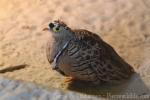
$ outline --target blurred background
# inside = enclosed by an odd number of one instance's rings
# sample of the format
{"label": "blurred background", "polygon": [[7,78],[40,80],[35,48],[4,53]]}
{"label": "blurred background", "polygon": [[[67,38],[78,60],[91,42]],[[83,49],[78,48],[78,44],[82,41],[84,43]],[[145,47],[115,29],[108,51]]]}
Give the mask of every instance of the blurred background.
{"label": "blurred background", "polygon": [[28,66],[19,70],[11,71],[3,73],[0,73],[0,76],[6,77],[11,79],[20,80],[31,82],[47,87],[64,88],[61,82],[63,79],[63,77],[57,73],[51,70],[50,66],[46,58],[45,50],[45,46],[50,34],[49,32],[43,32],[42,29],[48,26],[51,21],[59,19],[64,21],[69,26],[72,28],[86,29],[95,33],[99,35],[105,41],[114,47],[114,48],[127,62],[133,66],[135,70],[141,67],[145,67],[150,65],[150,4],[150,0],[0,0],[0,70],[13,66],[21,64],[27,64]]}

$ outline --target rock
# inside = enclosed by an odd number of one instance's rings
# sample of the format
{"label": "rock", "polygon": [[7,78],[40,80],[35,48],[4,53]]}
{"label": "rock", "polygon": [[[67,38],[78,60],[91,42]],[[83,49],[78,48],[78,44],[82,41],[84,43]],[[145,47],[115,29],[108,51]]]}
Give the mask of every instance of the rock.
{"label": "rock", "polygon": [[92,99],[96,100],[99,100],[98,97],[89,96],[80,94],[79,93],[71,92],[67,91],[67,92],[55,89],[48,90],[44,89],[41,87],[39,87],[31,83],[28,83],[17,81],[6,79],[2,77],[0,77],[0,100],[94,100]]}

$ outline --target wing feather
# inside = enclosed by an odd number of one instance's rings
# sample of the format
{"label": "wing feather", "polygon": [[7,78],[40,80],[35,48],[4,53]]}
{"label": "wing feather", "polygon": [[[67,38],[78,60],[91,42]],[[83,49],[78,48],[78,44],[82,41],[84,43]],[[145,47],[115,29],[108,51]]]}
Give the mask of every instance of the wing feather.
{"label": "wing feather", "polygon": [[93,70],[97,73],[97,77],[101,80],[107,81],[114,80],[120,80],[122,77],[122,79],[127,78],[133,73],[133,68],[121,58],[111,46],[105,42],[97,35],[89,31],[80,29],[78,30],[73,30],[73,32],[75,33],[76,39],[81,43],[79,44],[83,45],[82,49],[85,46],[88,46],[88,48],[91,54],[94,54],[94,56],[91,55],[89,59],[83,60],[83,62],[85,61],[89,61],[91,62],[91,66]]}

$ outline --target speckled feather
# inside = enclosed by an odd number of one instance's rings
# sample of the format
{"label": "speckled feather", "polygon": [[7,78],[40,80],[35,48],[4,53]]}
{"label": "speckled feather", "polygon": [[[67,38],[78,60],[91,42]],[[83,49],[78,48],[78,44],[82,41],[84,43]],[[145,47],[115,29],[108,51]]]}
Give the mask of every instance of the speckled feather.
{"label": "speckled feather", "polygon": [[[79,29],[81,30],[74,30],[72,31],[76,34],[76,38],[77,38],[79,43],[77,44],[79,45],[78,48],[80,47],[80,53],[77,53],[82,57],[80,57],[81,59],[76,62],[78,64],[75,66],[80,65],[79,62],[82,62],[80,63],[87,61],[87,63],[85,63],[85,68],[84,65],[80,66],[77,67],[81,67],[75,71],[83,69],[82,71],[87,74],[84,75],[86,76],[90,76],[92,77],[90,81],[93,81],[94,83],[107,82],[121,81],[122,80],[129,77],[132,73],[133,71],[132,67],[123,60],[115,51],[112,47],[105,42],[97,35],[93,33],[86,30],[85,30]],[[86,70],[88,70],[86,71],[92,70],[91,73],[93,72],[93,74],[89,74],[89,72],[85,72]],[[79,55],[73,55],[72,56],[76,57]],[[89,69],[89,70],[86,69],[90,68]]]}
{"label": "speckled feather", "polygon": [[[133,72],[134,72],[132,67],[121,58],[112,47],[101,39],[98,35],[86,30],[80,29],[76,29],[78,30],[72,30],[72,31],[75,35],[74,39],[72,39],[63,53],[59,58],[58,61],[59,71],[64,72],[62,73],[68,76],[71,76],[77,79],[92,82],[90,83],[98,84],[104,82],[110,82],[108,83],[115,82],[119,82],[122,80],[129,78]],[[60,24],[65,26],[66,27],[67,25],[61,22],[61,23],[58,21]]]}

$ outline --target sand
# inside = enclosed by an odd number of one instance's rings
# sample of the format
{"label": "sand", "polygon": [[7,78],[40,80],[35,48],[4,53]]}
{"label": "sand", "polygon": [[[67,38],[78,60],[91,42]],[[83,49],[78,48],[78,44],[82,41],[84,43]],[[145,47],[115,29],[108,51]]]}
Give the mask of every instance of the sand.
{"label": "sand", "polygon": [[[64,77],[52,70],[46,58],[45,50],[45,46],[48,38],[51,38],[49,32],[42,31],[50,22],[56,19],[60,19],[67,23],[71,28],[78,28],[87,29],[99,35],[107,42],[114,47],[114,48],[127,62],[133,66],[136,71],[145,77],[147,77],[147,72],[150,66],[150,27],[150,0],[79,0],[29,0],[0,0],[0,70],[5,69],[5,68],[22,64],[28,64],[25,68],[20,69],[3,73],[0,73],[0,76],[5,77],[16,80],[22,80],[28,82],[32,82],[48,88],[55,88],[64,89],[64,84],[62,84]],[[144,83],[150,86],[149,82]],[[148,81],[149,77],[144,80]]]}

